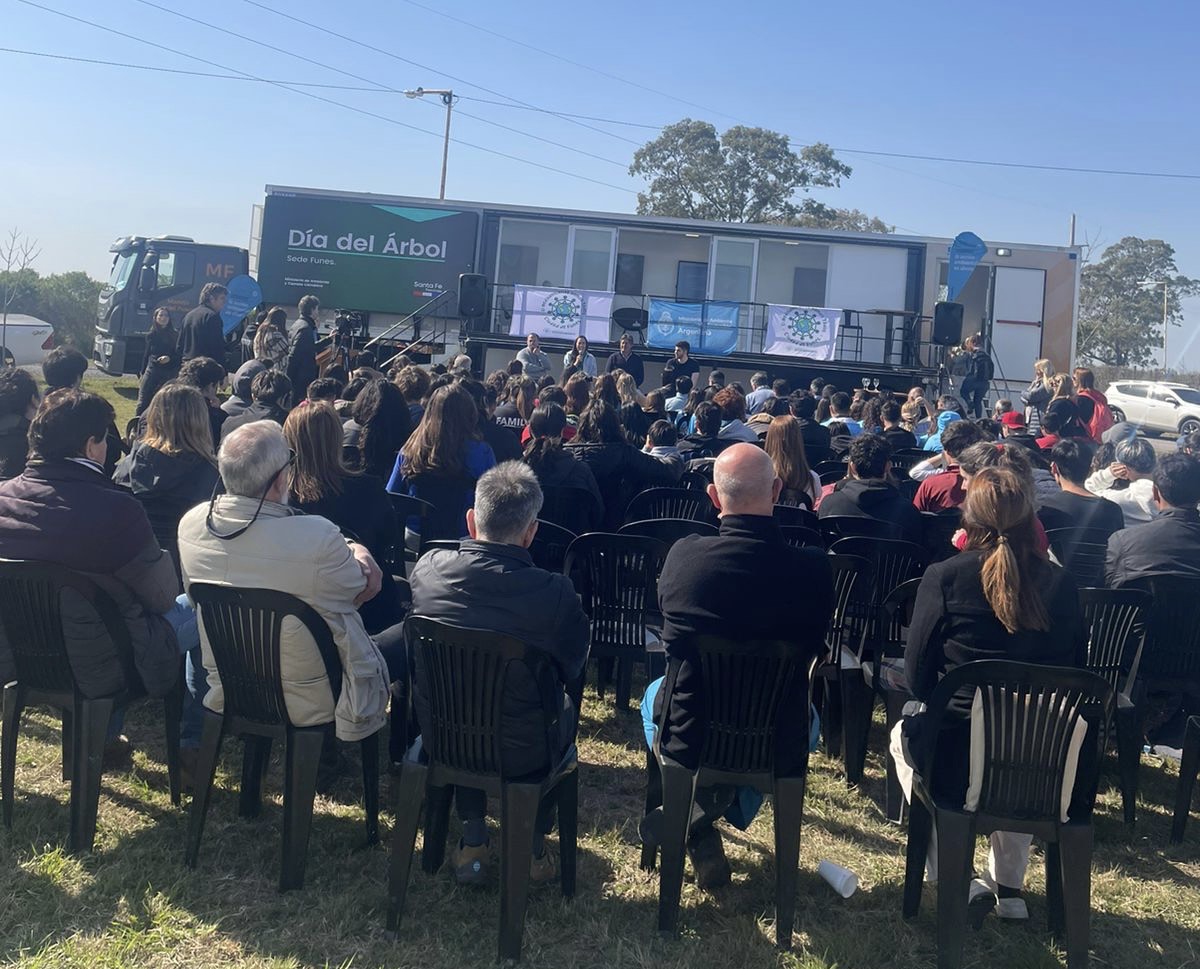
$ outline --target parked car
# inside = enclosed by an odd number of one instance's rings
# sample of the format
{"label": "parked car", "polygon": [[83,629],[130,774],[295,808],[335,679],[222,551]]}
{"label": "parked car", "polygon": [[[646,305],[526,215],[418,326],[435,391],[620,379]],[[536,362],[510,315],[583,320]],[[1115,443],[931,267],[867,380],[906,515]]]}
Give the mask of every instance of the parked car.
{"label": "parked car", "polygon": [[1108,387],[1106,394],[1115,421],[1128,421],[1148,433],[1175,434],[1189,434],[1200,429],[1200,391],[1184,384],[1136,380],[1116,382]]}
{"label": "parked car", "polygon": [[24,366],[40,364],[47,352],[55,346],[54,330],[52,324],[28,315],[8,313],[4,335],[0,342],[0,359],[4,366]]}

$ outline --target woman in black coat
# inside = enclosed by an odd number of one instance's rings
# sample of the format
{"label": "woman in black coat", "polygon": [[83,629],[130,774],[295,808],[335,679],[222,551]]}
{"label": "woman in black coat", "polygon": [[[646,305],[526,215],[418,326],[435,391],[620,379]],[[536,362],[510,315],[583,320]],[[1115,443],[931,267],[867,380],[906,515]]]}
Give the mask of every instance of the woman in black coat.
{"label": "woman in black coat", "polygon": [[[378,562],[383,563],[403,542],[395,512],[380,477],[347,471],[342,458],[342,423],[328,403],[308,402],[292,410],[283,426],[284,435],[295,454],[291,500],[303,512],[327,518],[349,537],[364,545]],[[388,570],[385,566],[381,591],[357,609],[368,632],[376,633],[401,621],[403,613],[398,591]]]}
{"label": "woman in black coat", "polygon": [[152,327],[145,336],[145,349],[140,372],[141,376],[135,416],[140,416],[146,411],[153,396],[164,384],[179,375],[180,359],[177,347],[179,335],[171,320],[170,312],[163,306],[154,311]]}
{"label": "woman in black coat", "polygon": [[559,404],[551,403],[535,407],[529,422],[530,439],[524,450],[523,460],[534,472],[542,488],[545,499],[540,518],[561,525],[578,534],[595,529],[600,526],[604,505],[594,474],[586,462],[575,460],[564,451],[562,435],[567,423],[565,411]]}
{"label": "woman in black coat", "polygon": [[568,454],[589,466],[604,502],[602,525],[605,531],[616,532],[624,521],[625,510],[634,495],[650,487],[674,485],[676,481],[671,466],[634,447],[627,441],[616,409],[601,399],[595,399],[582,414],[576,437],[564,447]]}

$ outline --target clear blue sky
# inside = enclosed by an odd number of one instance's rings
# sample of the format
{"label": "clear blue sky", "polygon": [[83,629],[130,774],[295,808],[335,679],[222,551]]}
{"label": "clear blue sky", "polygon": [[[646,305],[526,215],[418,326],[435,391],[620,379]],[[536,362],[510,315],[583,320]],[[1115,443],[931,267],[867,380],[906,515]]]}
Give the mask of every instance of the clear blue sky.
{"label": "clear blue sky", "polygon": [[[41,4],[258,77],[362,86],[334,68],[392,87],[451,87],[464,96],[505,100],[481,88],[556,110],[658,125],[693,116],[723,127],[741,122],[786,132],[798,143],[820,140],[839,147],[1100,168],[1200,173],[1200,132],[1192,122],[1200,88],[1195,47],[1200,9],[1186,2],[962,4],[720,2],[567,4],[545,0],[420,0],[423,4],[660,92],[650,92],[462,26],[406,0],[262,0],[265,4],[425,65],[418,67],[308,28],[240,0],[153,2],[283,49],[271,51],[133,0],[36,0]],[[251,207],[268,183],[398,194],[437,195],[442,108],[389,93],[315,91],[319,96],[432,131],[425,134],[268,85],[125,70],[0,53],[7,144],[0,160],[0,230],[15,225],[42,242],[39,270],[107,272],[107,245],[116,235],[171,233],[246,245]],[[948,236],[969,228],[986,239],[1064,245],[1072,211],[1079,216],[1079,235],[1111,243],[1126,235],[1165,239],[1175,246],[1181,272],[1200,277],[1200,182],[997,169],[846,154],[854,176],[824,200],[861,209],[913,233]],[[448,196],[457,198],[632,212],[638,185],[623,169],[637,144],[654,134],[648,129],[597,124],[606,134],[545,115],[463,99],[456,108],[455,137],[611,185],[559,174],[452,144]],[[0,0],[1,46],[200,71],[221,69],[10,0]],[[1171,333],[1171,364],[1200,328],[1200,301],[1193,300],[1183,329]],[[523,135],[466,117],[467,113],[523,130]],[[1200,345],[1186,362],[1200,366]]]}

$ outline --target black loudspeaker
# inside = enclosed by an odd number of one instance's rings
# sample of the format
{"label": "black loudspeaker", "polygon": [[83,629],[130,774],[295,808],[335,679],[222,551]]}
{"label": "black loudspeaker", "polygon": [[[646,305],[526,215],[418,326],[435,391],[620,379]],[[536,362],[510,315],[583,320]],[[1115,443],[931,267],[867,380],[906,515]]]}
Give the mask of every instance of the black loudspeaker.
{"label": "black loudspeaker", "polygon": [[459,275],[458,296],[459,315],[464,318],[475,319],[485,316],[487,307],[487,281],[485,275],[473,273],[465,273]]}
{"label": "black loudspeaker", "polygon": [[961,342],[963,325],[964,309],[963,304],[955,302],[937,302],[935,306],[931,342],[936,345],[943,346],[953,346]]}

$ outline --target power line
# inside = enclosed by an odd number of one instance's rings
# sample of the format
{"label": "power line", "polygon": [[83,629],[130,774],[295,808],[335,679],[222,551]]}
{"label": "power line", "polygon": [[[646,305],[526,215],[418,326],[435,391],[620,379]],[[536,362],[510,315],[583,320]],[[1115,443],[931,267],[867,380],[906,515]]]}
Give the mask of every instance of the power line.
{"label": "power line", "polygon": [[[442,139],[442,134],[383,115],[303,90],[288,86],[286,82],[272,81],[226,65],[183,51],[43,5],[32,0],[17,0],[22,4],[161,50],[227,71],[234,71],[243,76],[279,87],[283,90],[390,124]],[[468,147],[544,170],[589,182],[628,194],[637,194],[634,190],[575,172],[559,168],[457,138],[450,138],[453,143]]]}
{"label": "power line", "polygon": [[1090,174],[1133,177],[1200,180],[1200,173],[1179,173],[1048,165],[1022,162],[1010,162],[994,160],[970,159],[837,147],[832,149],[842,153],[970,165],[1020,169],[1078,174]]}
{"label": "power line", "polygon": [[[530,103],[437,68],[417,62],[381,48],[296,16],[274,8],[256,0],[243,0],[248,4],[304,26],[323,34],[330,35],[362,48],[419,68],[468,86],[527,107],[538,107]],[[640,143],[617,134],[573,118],[563,118],[573,124],[640,147]]]}

